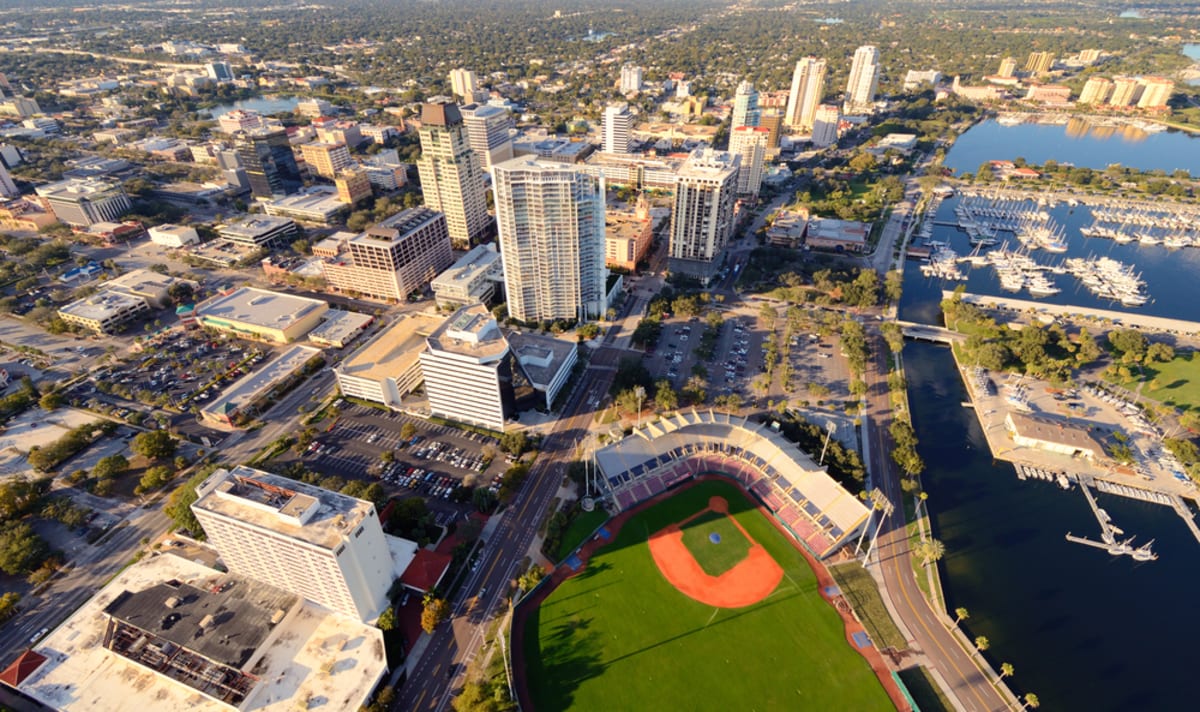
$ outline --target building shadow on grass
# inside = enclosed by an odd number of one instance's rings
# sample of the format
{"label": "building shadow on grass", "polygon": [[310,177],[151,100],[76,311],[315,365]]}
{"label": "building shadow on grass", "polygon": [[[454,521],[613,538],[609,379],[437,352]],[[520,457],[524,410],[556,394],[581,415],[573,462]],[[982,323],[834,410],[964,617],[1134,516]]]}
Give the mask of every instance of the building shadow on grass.
{"label": "building shadow on grass", "polygon": [[554,626],[547,635],[539,641],[537,635],[538,614],[535,610],[530,616],[528,624],[530,630],[536,632],[531,637],[540,647],[535,656],[529,656],[528,683],[539,710],[564,710],[573,708],[574,693],[582,682],[602,674],[604,666],[600,661],[602,646],[601,636],[598,632],[591,629],[592,618],[575,616]]}

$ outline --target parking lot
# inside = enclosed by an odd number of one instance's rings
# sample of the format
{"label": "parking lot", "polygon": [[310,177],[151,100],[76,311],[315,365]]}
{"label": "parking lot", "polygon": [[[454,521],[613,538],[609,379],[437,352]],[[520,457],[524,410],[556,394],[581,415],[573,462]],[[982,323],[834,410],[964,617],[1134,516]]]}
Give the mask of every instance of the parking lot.
{"label": "parking lot", "polygon": [[702,359],[697,351],[708,325],[696,316],[687,320],[676,318],[665,320],[659,341],[655,349],[647,352],[646,365],[655,379],[668,379],[675,388],[682,388],[698,367],[702,367],[711,392],[716,395],[736,392],[747,393],[750,381],[760,372],[762,364],[762,342],[767,334],[757,329],[752,318],[741,316],[730,316],[721,326],[711,359]]}
{"label": "parking lot", "polygon": [[[290,451],[276,460],[280,464],[302,460],[306,467],[319,473],[370,481],[381,481],[395,493],[418,493],[430,499],[450,500],[458,487],[498,486],[500,477],[508,466],[495,438],[432,423],[398,413],[392,413],[360,405],[345,402],[336,421],[324,428],[301,456]],[[490,466],[485,467],[484,450],[487,445],[497,450],[497,454]],[[407,422],[414,427],[415,435],[407,439],[401,438],[400,432]],[[385,452],[391,452],[391,462],[385,461]]]}

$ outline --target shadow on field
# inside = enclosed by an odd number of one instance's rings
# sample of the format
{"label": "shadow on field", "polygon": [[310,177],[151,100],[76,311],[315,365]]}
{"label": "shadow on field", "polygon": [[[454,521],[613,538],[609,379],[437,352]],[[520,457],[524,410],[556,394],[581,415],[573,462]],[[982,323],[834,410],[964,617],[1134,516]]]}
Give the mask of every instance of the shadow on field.
{"label": "shadow on field", "polygon": [[[600,661],[599,651],[602,646],[599,632],[590,630],[592,619],[575,616],[570,620],[555,626],[543,641],[541,648],[534,660],[540,661],[540,671],[531,668],[530,673],[541,679],[530,679],[531,686],[541,688],[541,694],[536,697],[547,710],[569,710],[573,704],[573,693],[580,683],[601,674],[604,668]],[[537,630],[537,612],[530,616],[531,629]],[[529,640],[536,641],[538,636],[532,635]]]}

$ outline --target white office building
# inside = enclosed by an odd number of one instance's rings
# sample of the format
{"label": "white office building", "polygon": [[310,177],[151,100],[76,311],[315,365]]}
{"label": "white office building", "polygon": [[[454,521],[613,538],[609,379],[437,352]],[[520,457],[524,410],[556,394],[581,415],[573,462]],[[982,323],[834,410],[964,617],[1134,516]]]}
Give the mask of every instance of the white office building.
{"label": "white office building", "polygon": [[742,126],[758,127],[760,122],[759,97],[758,93],[750,82],[744,81],[737,87],[734,99],[734,104],[730,128],[735,129]]}
{"label": "white office building", "polygon": [[734,217],[740,156],[704,147],[693,152],[680,170],[672,216],[669,250],[669,270],[695,277],[706,283],[714,276],[719,267],[727,243],[735,226]]}
{"label": "white office building", "polygon": [[476,101],[476,95],[480,88],[478,80],[474,72],[464,69],[458,68],[451,71],[449,77],[451,85],[451,89],[454,94],[465,102],[471,102]]}
{"label": "white office building", "polygon": [[827,65],[825,60],[807,56],[797,62],[794,71],[784,119],[784,123],[795,131],[808,132],[812,130],[816,109],[823,97]]}
{"label": "white office building", "polygon": [[493,298],[497,284],[503,284],[504,279],[502,263],[495,243],[486,243],[473,248],[460,258],[450,267],[437,276],[431,284],[439,308],[468,306],[477,303],[487,303]]}
{"label": "white office building", "polygon": [[846,113],[858,113],[871,110],[875,99],[880,69],[880,57],[879,50],[873,46],[862,46],[857,49],[854,56],[845,96],[844,109]]}
{"label": "white office building", "polygon": [[824,148],[836,144],[838,137],[838,129],[841,118],[840,108],[835,105],[822,104],[817,110],[812,133],[812,144],[818,148]]}
{"label": "white office building", "polygon": [[603,150],[608,153],[622,154],[630,152],[632,145],[633,117],[627,104],[621,103],[606,107],[603,117],[603,127],[604,133]]}
{"label": "white office building", "polygon": [[101,178],[73,178],[36,187],[35,191],[50,208],[59,221],[72,227],[80,228],[103,222],[114,222],[131,209],[131,202],[118,181]]}
{"label": "white office building", "polygon": [[412,313],[399,318],[335,367],[333,371],[342,394],[399,409],[403,398],[413,392],[423,381],[419,355],[425,350],[427,337],[446,321],[444,316],[421,313]]}
{"label": "white office building", "polygon": [[495,106],[470,104],[461,108],[470,147],[477,154],[484,170],[490,171],[493,165],[514,158],[513,141],[509,131],[512,124],[511,116],[508,111]]}
{"label": "white office building", "polygon": [[740,197],[756,198],[761,186],[764,162],[770,135],[769,129],[765,127],[741,126],[731,131],[729,147],[730,152],[740,157],[737,192]]}
{"label": "white office building", "polygon": [[434,415],[499,431],[503,431],[507,415],[512,413],[512,405],[506,405],[504,382],[512,381],[512,368],[509,362],[510,348],[494,317],[482,304],[461,309],[426,339],[426,351],[421,353],[420,359],[430,411]]}
{"label": "white office building", "polygon": [[366,621],[375,618],[386,607],[389,587],[411,560],[415,547],[406,562],[401,560],[412,543],[384,535],[373,503],[240,465],[232,470],[218,469],[197,488],[198,499],[190,506],[209,541],[216,547],[229,571],[290,591],[330,609]]}
{"label": "white office building", "polygon": [[605,284],[607,273],[605,265],[605,192],[603,179],[583,173],[572,166],[526,156],[497,165],[493,171],[498,229],[509,314],[516,319],[527,322],[550,320],[584,320],[598,317],[606,311]]}

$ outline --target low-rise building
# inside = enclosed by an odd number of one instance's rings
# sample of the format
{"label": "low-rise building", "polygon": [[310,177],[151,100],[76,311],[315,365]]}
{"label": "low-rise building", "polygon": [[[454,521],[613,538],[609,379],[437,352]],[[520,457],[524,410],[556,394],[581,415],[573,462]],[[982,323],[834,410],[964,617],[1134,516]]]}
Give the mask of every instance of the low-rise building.
{"label": "low-rise building", "polygon": [[299,228],[293,220],[276,216],[253,215],[238,221],[221,226],[217,231],[221,238],[240,244],[268,248],[281,247],[291,243],[299,234]]}
{"label": "low-rise building", "polygon": [[333,369],[342,395],[378,403],[396,409],[400,408],[402,399],[417,389],[423,380],[420,356],[426,345],[426,339],[447,320],[443,316],[421,313],[413,313],[401,317],[393,324],[384,329]]}
{"label": "low-rise building", "polygon": [[112,291],[116,291],[145,300],[149,306],[156,308],[163,308],[170,303],[169,291],[174,285],[182,283],[193,284],[189,281],[145,269],[136,269],[112,278],[103,283],[103,288]]}
{"label": "low-rise building", "polygon": [[605,212],[605,263],[607,267],[634,271],[639,263],[645,256],[652,245],[654,224],[646,207],[634,213]]}
{"label": "low-rise building", "polygon": [[809,219],[806,236],[806,243],[810,248],[832,250],[838,252],[849,252],[860,253],[865,250],[867,237],[871,228],[870,223],[865,223],[824,218]]}
{"label": "low-rise building", "polygon": [[131,208],[131,202],[117,181],[98,178],[69,179],[36,187],[36,193],[60,221],[72,227],[85,227],[100,222],[117,220]]}
{"label": "low-rise building", "polygon": [[324,301],[248,287],[244,287],[214,296],[196,305],[196,319],[203,326],[238,336],[264,340],[276,343],[289,343],[302,339],[319,323],[330,306]]}
{"label": "low-rise building", "polygon": [[374,322],[374,317],[361,313],[335,309],[330,309],[326,313],[323,321],[308,334],[308,340],[315,344],[337,348],[343,348],[352,342]]}
{"label": "low-rise building", "polygon": [[267,215],[290,218],[303,222],[321,225],[333,224],[348,208],[347,204],[340,200],[336,188],[325,186],[315,186],[303,192],[263,201],[264,209]]}
{"label": "low-rise building", "polygon": [[1005,418],[1006,428],[1018,446],[1038,449],[1073,457],[1081,457],[1093,461],[1102,460],[1105,456],[1105,451],[1101,442],[1086,428],[1058,419],[1011,412]]}
{"label": "low-rise building", "polygon": [[[562,389],[568,382],[578,357],[578,345],[571,341],[538,334],[510,332],[507,337],[521,370],[536,394],[537,409],[549,412]],[[519,400],[516,407],[520,408],[523,404]]]}
{"label": "low-rise building", "polygon": [[149,229],[148,231],[151,242],[158,245],[171,248],[179,248],[199,242],[199,235],[194,227],[170,224],[164,224]]}
{"label": "low-rise building", "polygon": [[116,291],[104,290],[60,307],[56,312],[64,322],[82,327],[99,334],[112,334],[121,331],[127,324],[151,310],[145,299]]}
{"label": "low-rise building", "polygon": [[226,388],[219,397],[201,408],[201,418],[210,423],[226,426],[235,426],[243,416],[252,415],[259,404],[272,394],[292,383],[310,363],[321,356],[321,349],[311,346],[294,344],[280,354]]}
{"label": "low-rise building", "polygon": [[495,243],[485,243],[474,247],[457,260],[454,264],[436,277],[431,284],[439,308],[456,308],[477,303],[487,303],[492,299],[497,285],[503,285],[503,266]]}
{"label": "low-rise building", "polygon": [[796,248],[803,244],[807,231],[809,215],[808,211],[804,209],[798,210],[781,210],[766,231],[766,236],[770,245],[783,247]]}
{"label": "low-rise building", "polygon": [[0,201],[0,227],[12,230],[36,232],[55,224],[57,220],[53,213],[47,210],[39,203],[29,200],[18,198],[16,199]]}

